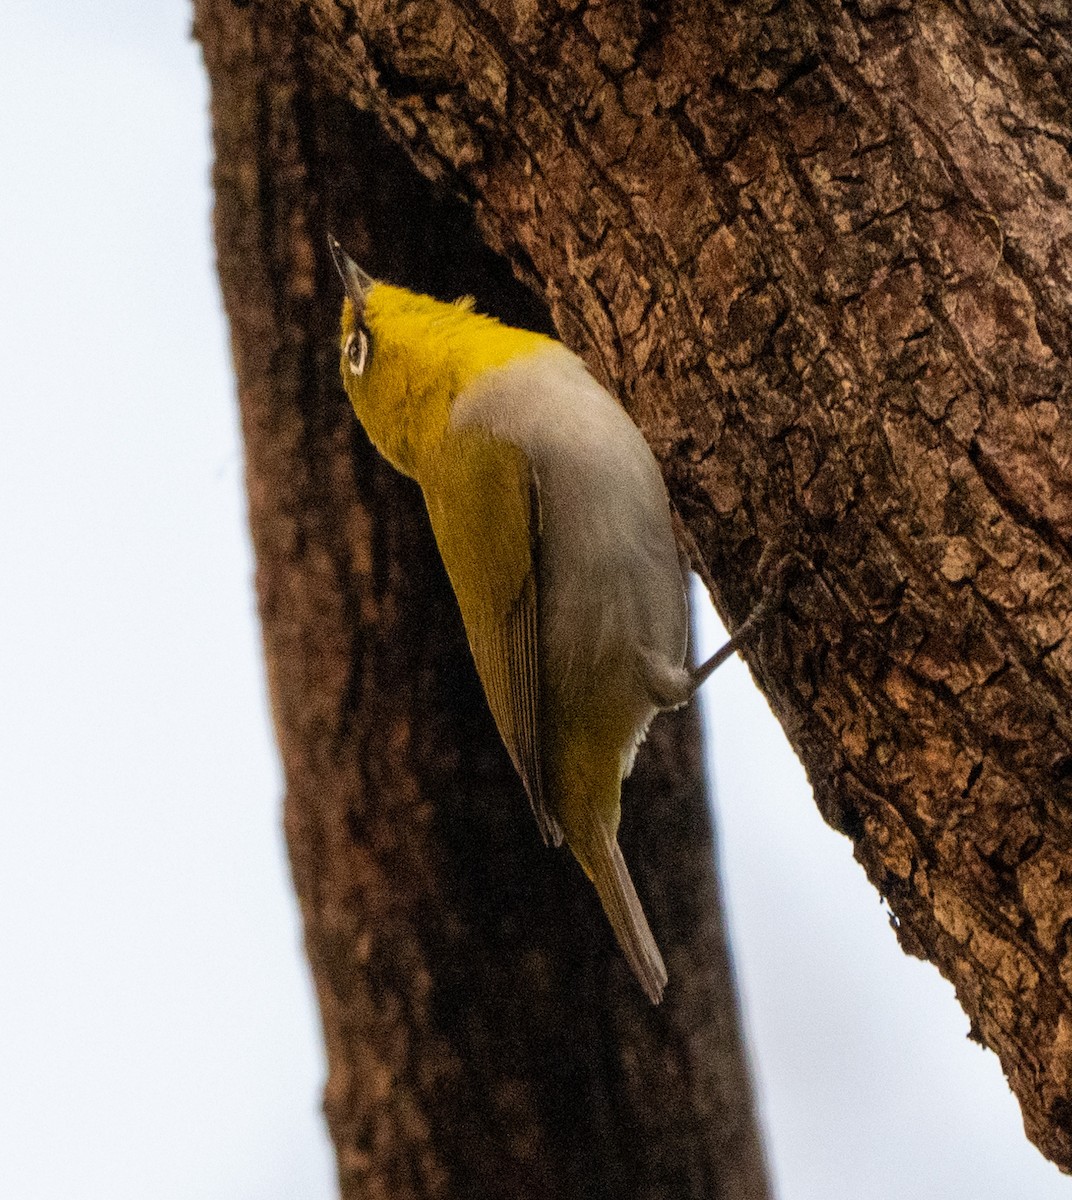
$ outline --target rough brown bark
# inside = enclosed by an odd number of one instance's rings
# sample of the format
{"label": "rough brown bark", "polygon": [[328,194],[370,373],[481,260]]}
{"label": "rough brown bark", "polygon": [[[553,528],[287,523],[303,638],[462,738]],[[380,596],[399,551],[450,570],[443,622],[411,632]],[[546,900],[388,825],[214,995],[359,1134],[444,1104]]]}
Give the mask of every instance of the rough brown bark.
{"label": "rough brown bark", "polygon": [[954,984],[977,1037],[995,1050],[1022,1105],[1028,1135],[1063,1169],[1072,1169],[1072,969],[1070,867],[1072,608],[1072,417],[1069,412],[1072,140],[1072,28],[1065,5],[975,0],[962,3],[750,3],[463,0],[290,0],[275,7],[301,26],[301,62],[321,88],[377,115],[427,176],[445,181],[469,200],[485,240],[546,293],[559,331],[621,395],[654,444],[721,610],[738,621],[756,600],[750,568],[772,541],[802,547],[816,570],[795,587],[777,629],[750,661],[810,775],[823,815],[853,838],[857,856],[892,908],[905,949],[931,959]]}
{"label": "rough brown bark", "polygon": [[823,814],[853,837],[858,858],[891,905],[905,949],[929,958],[953,981],[976,1036],[995,1050],[1021,1103],[1029,1136],[1062,1168],[1072,1168],[1072,1037],[1069,860],[1072,480],[1069,399],[1072,54],[1066,6],[1010,3],[674,3],[644,6],[625,0],[517,5],[506,0],[295,0],[287,7],[312,23],[305,54],[317,75],[395,130],[426,174],[445,178],[471,198],[485,238],[544,285],[558,328],[620,392],[656,447],[721,609],[739,620],[755,600],[749,568],[772,540],[804,547],[817,571],[796,589],[778,632],[752,664],[809,773]]}
{"label": "rough brown bark", "polygon": [[297,34],[255,7],[199,0],[196,24],[212,79],[218,256],[238,378],[260,606],[274,715],[286,776],[285,828],[328,1049],[326,1112],[337,1150],[342,1196],[363,1198],[690,1197],[761,1200],[768,1195],[721,922],[694,715],[662,722],[628,786],[623,842],[674,980],[661,1009],[650,1009],[617,952],[590,888],[570,859],[544,850],[518,781],[492,726],[418,493],[373,452],[349,410],[338,376],[337,325],[341,291],[325,248],[330,227],[378,274],[442,296],[471,291],[483,305],[518,323],[549,325],[546,310],[483,245],[464,206],[432,189],[371,119],[329,93],[299,53]]}

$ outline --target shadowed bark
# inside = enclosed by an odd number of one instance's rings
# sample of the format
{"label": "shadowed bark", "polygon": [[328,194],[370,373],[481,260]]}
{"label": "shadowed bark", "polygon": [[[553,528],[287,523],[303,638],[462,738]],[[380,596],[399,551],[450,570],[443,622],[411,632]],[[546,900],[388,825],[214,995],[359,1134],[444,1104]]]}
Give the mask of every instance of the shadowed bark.
{"label": "shadowed bark", "polygon": [[[810,776],[822,814],[853,839],[856,855],[892,909],[904,949],[931,959],[954,984],[977,1037],[999,1055],[1034,1142],[1064,1170],[1072,1168],[1071,892],[1072,426],[1069,404],[1072,256],[1072,52],[1066,7],[1008,2],[739,4],[473,0],[293,0],[273,6],[292,23],[300,93],[318,92],[372,113],[425,174],[466,199],[482,239],[548,300],[556,329],[621,397],[659,455],[698,565],[732,626],[757,600],[752,568],[769,544],[800,547],[815,567],[794,586],[775,629],[747,657]],[[306,299],[323,286],[316,222],[275,237],[274,253],[301,256]],[[198,5],[218,98],[227,40],[206,22],[237,20],[221,0]],[[311,311],[282,329],[266,304],[263,353],[307,334]],[[277,706],[289,686],[273,646],[274,580],[261,581]],[[230,308],[254,311],[255,284],[223,261]],[[656,880],[675,877],[661,847],[645,838]],[[296,155],[295,178],[273,182],[300,190],[307,159]],[[355,139],[342,158],[354,170],[364,150]],[[240,235],[221,225],[221,254]],[[346,211],[341,190],[323,211]],[[353,610],[374,602],[355,588]]]}

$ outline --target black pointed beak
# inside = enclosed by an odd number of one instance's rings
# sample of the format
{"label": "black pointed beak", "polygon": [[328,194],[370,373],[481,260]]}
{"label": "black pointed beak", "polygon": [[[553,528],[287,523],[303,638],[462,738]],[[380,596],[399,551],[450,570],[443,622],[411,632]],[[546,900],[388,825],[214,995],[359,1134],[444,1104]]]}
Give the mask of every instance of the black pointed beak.
{"label": "black pointed beak", "polygon": [[339,242],[332,234],[328,232],[328,243],[334,262],[342,280],[347,293],[358,314],[362,311],[369,291],[375,282],[350,258]]}

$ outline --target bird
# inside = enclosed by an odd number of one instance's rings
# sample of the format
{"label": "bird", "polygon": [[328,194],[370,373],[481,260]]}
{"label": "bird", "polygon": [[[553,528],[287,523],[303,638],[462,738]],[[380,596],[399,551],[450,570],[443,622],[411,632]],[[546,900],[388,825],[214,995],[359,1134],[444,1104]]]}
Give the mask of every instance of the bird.
{"label": "bird", "polygon": [[659,1004],[668,981],[666,968],[618,843],[622,786],[655,713],[680,706],[735,648],[746,628],[699,668],[686,666],[689,613],[666,487],[656,458],[624,408],[591,374],[580,357],[551,336],[512,327],[477,311],[471,297],[448,303],[369,277],[330,234],[329,247],[344,286],[340,340],[340,371],[351,405],[373,445],[394,467],[420,484],[438,548],[458,603],[475,665],[500,736],[523,784],[545,844],[567,845],[594,886],[621,950],[650,1002]]}

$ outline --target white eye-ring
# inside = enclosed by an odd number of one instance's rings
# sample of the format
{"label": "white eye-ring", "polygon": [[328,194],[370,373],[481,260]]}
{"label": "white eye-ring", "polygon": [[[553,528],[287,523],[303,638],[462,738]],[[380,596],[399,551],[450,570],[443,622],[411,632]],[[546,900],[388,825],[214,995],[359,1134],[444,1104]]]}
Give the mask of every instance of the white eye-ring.
{"label": "white eye-ring", "polygon": [[368,340],[367,335],[363,329],[359,329],[350,333],[343,348],[348,361],[350,372],[355,375],[359,376],[363,374],[366,365],[368,353]]}

